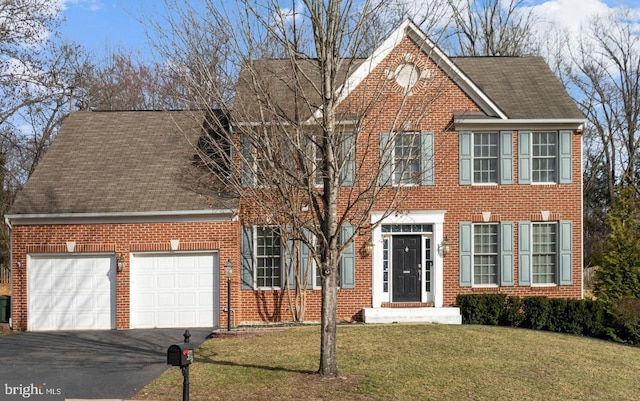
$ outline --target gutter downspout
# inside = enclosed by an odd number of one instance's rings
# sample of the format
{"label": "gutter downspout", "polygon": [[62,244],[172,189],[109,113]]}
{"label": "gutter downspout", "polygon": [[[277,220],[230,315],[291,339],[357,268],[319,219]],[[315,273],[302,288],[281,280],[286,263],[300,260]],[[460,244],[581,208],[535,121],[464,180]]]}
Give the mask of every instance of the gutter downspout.
{"label": "gutter downspout", "polygon": [[[9,245],[10,257],[9,261],[10,265],[10,290],[11,298],[13,297],[13,245],[12,247],[13,241],[13,235],[12,226],[9,218],[5,215],[4,221],[9,231]],[[13,298],[10,302],[10,313],[9,324],[10,330],[13,330],[13,304],[14,306]]]}

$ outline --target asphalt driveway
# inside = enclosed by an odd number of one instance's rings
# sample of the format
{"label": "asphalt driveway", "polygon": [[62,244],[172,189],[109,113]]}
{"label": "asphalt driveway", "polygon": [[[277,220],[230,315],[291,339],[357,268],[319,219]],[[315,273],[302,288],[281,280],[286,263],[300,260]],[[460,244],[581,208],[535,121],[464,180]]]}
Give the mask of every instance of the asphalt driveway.
{"label": "asphalt driveway", "polygon": [[[170,345],[183,342],[184,329],[139,329],[135,330],[38,332],[21,332],[0,336],[0,387],[4,388],[6,383],[14,382],[29,383],[52,383],[62,387],[66,398],[105,399],[125,399],[134,396],[140,389],[169,368],[180,369],[166,365],[166,353]],[[202,343],[211,332],[211,329],[188,329],[191,334],[190,342],[196,347]]]}

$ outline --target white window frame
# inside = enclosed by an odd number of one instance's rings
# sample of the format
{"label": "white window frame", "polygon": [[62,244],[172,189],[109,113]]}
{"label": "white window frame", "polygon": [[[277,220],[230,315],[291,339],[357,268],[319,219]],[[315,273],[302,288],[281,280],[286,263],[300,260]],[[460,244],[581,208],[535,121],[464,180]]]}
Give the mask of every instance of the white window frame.
{"label": "white window frame", "polygon": [[[392,151],[393,153],[391,175],[391,183],[395,186],[417,186],[421,185],[422,170],[422,139],[420,131],[408,131],[404,132],[397,132],[393,137],[393,146]],[[418,173],[415,177],[409,177],[406,182],[403,182],[403,178],[407,171],[398,171],[398,160],[407,160],[410,158],[404,159],[399,159],[397,155],[397,150],[398,142],[402,137],[413,134],[414,138],[410,147],[417,150],[417,155],[415,158],[415,162],[417,163]],[[400,181],[396,178],[399,173],[400,175]]]}
{"label": "white window frame", "polygon": [[[472,145],[471,162],[471,181],[473,185],[498,185],[500,181],[500,131],[487,131],[485,132],[472,132],[471,147]],[[495,160],[495,179],[492,181],[476,181],[476,174],[477,170],[475,164],[477,159],[490,160]],[[484,156],[480,157],[476,156],[476,137],[484,135],[495,135],[495,155],[491,157]]]}
{"label": "white window frame", "polygon": [[[484,287],[489,288],[499,287],[501,278],[500,275],[501,270],[500,261],[501,250],[500,247],[501,243],[500,232],[500,223],[475,223],[472,225],[473,231],[471,238],[472,244],[471,243],[472,255],[472,286],[478,288]],[[476,283],[476,256],[483,256],[486,255],[491,255],[495,257],[495,283]],[[476,228],[486,226],[491,226],[495,228],[495,253],[480,253],[476,252]]]}
{"label": "white window frame", "polygon": [[[531,131],[530,139],[531,159],[531,184],[557,184],[559,181],[559,164],[560,140],[558,131],[551,130],[549,131]],[[550,133],[555,140],[553,156],[546,155],[544,156],[535,156],[535,149],[536,147],[534,138],[544,134],[546,134],[548,138]],[[542,170],[534,167],[537,161],[541,161],[544,160],[552,160],[554,180],[548,181],[535,180],[536,174],[539,175]],[[542,147],[549,148],[549,143],[548,141],[543,144],[538,144],[538,147]],[[543,171],[548,172],[548,169]]]}
{"label": "white window frame", "polygon": [[[557,286],[559,278],[559,264],[558,257],[559,253],[558,246],[559,246],[558,239],[558,222],[531,222],[531,286]],[[553,226],[553,235],[554,239],[552,252],[536,252],[536,238],[535,231],[538,226]],[[535,269],[540,266],[536,262],[536,256],[545,256],[543,255],[552,256],[551,260],[553,261],[553,281],[541,282],[536,282],[536,276],[542,275]]]}
{"label": "white window frame", "polygon": [[[253,256],[254,260],[254,270],[253,268],[255,288],[258,289],[281,289],[283,282],[283,265],[285,256],[283,251],[282,240],[282,236],[278,234],[276,228],[271,226],[264,227],[254,226],[252,235],[253,237],[254,247],[255,251]],[[259,254],[258,236],[258,231],[261,230],[271,230],[273,236],[278,238],[279,242],[279,257],[280,261],[278,270],[279,274],[279,286],[260,286],[258,281],[259,277],[258,270],[261,268],[258,262],[261,258]],[[275,277],[272,275],[271,280]],[[269,259],[273,259],[272,255]],[[267,260],[267,257],[263,258]]]}

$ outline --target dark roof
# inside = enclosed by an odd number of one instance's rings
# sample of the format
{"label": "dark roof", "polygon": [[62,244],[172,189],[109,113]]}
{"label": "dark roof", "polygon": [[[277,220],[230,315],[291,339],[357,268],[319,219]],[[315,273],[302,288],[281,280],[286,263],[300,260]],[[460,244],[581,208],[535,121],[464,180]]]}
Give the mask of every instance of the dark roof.
{"label": "dark roof", "polygon": [[570,118],[581,119],[585,117],[542,57],[455,57],[451,59],[510,119],[551,119]]}
{"label": "dark roof", "polygon": [[[299,59],[294,62],[290,59],[257,59],[244,66],[241,70],[236,88],[236,98],[234,104],[234,118],[238,121],[263,121],[259,111],[258,105],[264,105],[263,111],[268,112],[274,110],[279,110],[275,115],[264,115],[264,121],[270,121],[286,119],[293,121],[303,121],[310,117],[322,104],[320,88],[320,70],[316,59]],[[350,74],[362,63],[365,59],[343,59],[336,75],[336,87],[342,85]]]}
{"label": "dark roof", "polygon": [[[585,117],[542,57],[453,57],[451,59],[473,83],[511,119],[549,119],[572,118],[581,119]],[[297,106],[298,119],[305,120],[322,105],[318,85],[320,77],[316,60],[300,60],[296,63],[297,71],[293,68],[291,60],[285,59],[262,59],[253,61],[252,68],[242,68],[237,87],[237,95],[234,111],[236,119],[242,121],[261,121],[257,100],[272,102],[270,107],[265,107],[262,111],[272,110],[274,105],[283,111],[279,116],[266,116],[265,120],[277,119],[282,114],[293,120]],[[365,60],[356,58],[350,65],[346,62],[338,77],[338,82],[343,82],[347,72],[351,73]],[[258,92],[265,95],[257,95],[253,83],[257,82]],[[294,72],[298,75],[297,81]]]}
{"label": "dark roof", "polygon": [[205,196],[194,189],[194,183],[204,175],[192,163],[195,153],[187,139],[196,144],[201,132],[203,112],[131,111],[118,112],[74,112],[66,118],[60,131],[24,188],[20,192],[9,214],[121,213],[206,210],[227,207],[220,200]]}

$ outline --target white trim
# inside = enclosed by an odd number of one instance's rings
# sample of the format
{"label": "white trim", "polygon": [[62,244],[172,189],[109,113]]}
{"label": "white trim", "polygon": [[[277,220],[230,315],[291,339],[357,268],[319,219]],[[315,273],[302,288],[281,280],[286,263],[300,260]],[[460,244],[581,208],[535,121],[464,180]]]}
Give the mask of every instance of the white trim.
{"label": "white trim", "polygon": [[[391,279],[389,279],[389,292],[383,293],[383,239],[396,233],[382,233],[382,224],[433,224],[433,233],[428,236],[432,238],[432,259],[431,296],[435,307],[442,307],[444,290],[443,283],[443,256],[437,252],[437,246],[444,237],[444,223],[446,210],[428,210],[424,211],[409,211],[405,213],[393,214],[384,218],[386,212],[371,212],[371,222],[377,225],[372,234],[372,240],[374,244],[374,249],[372,255],[372,308],[381,308],[382,302],[391,302]],[[426,293],[423,285],[421,290],[423,301],[426,302]]]}
{"label": "white trim", "polygon": [[11,226],[16,225],[70,224],[133,223],[185,222],[231,221],[235,221],[238,213],[237,209],[206,209],[204,210],[170,211],[130,212],[64,213],[43,214],[13,214],[4,216],[6,223]]}
{"label": "white trim", "polygon": [[532,129],[545,130],[561,130],[566,129],[581,132],[586,119],[574,119],[570,118],[560,119],[508,119],[486,118],[456,118],[454,121],[455,129],[458,131],[502,130],[507,129],[515,130]]}

